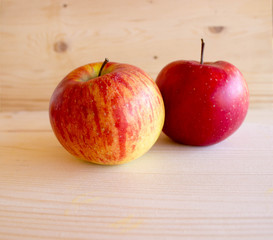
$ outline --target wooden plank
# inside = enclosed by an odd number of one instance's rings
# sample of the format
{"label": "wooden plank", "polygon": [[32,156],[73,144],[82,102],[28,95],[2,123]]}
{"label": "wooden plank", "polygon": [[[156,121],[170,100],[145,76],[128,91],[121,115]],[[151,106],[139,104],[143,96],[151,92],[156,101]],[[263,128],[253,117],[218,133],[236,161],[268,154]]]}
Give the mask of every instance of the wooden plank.
{"label": "wooden plank", "polygon": [[51,131],[47,112],[4,112],[0,114],[0,239],[7,239],[126,239],[203,239],[244,239],[253,240],[273,238],[273,184],[273,153],[272,149],[273,129],[273,111],[251,109],[242,127],[231,137],[219,144],[208,147],[192,147],[176,144],[162,134],[151,150],[142,157],[127,164],[111,167],[90,164],[73,157],[62,148]]}
{"label": "wooden plank", "polygon": [[132,1],[118,0],[113,4],[110,0],[92,1],[85,0],[77,1],[48,1],[36,1],[2,0],[0,7],[0,68],[1,110],[44,110],[48,108],[48,101],[57,83],[69,72],[76,67],[90,62],[101,61],[107,56],[112,61],[129,63],[140,67],[155,78],[162,67],[171,61],[179,59],[199,59],[200,37],[204,38],[206,42],[205,61],[225,60],[229,61],[237,66],[244,74],[248,82],[251,94],[251,107],[272,107],[273,102],[272,23],[272,0],[213,1],[209,0],[199,1],[173,0],[168,1],[160,0],[150,0]]}

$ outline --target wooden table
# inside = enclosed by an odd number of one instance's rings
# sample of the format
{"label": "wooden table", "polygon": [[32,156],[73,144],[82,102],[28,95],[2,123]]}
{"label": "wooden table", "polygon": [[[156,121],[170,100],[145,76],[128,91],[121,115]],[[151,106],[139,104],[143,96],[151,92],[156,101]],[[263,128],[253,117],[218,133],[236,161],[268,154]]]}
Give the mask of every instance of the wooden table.
{"label": "wooden table", "polygon": [[36,112],[0,112],[0,227],[0,239],[153,239],[273,239],[273,110],[259,110],[251,109],[244,123],[236,133],[221,143],[207,147],[193,147],[176,144],[162,134],[151,150],[142,157],[127,164],[116,166],[103,166],[92,164],[76,159],[65,151],[57,141],[51,129],[46,111]]}

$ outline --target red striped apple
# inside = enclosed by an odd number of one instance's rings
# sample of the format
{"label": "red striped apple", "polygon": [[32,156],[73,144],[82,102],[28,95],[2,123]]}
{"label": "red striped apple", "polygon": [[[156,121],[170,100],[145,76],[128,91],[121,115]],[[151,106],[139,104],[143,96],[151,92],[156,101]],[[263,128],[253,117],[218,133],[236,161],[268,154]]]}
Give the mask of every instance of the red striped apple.
{"label": "red striped apple", "polygon": [[190,145],[208,145],[217,143],[225,139],[235,132],[240,127],[246,116],[249,104],[249,93],[246,81],[240,71],[233,65],[225,61],[209,62],[203,62],[203,55],[204,43],[202,39],[201,62],[180,60],[172,62],[165,66],[159,74],[156,80],[163,97],[166,112],[163,132],[172,139],[180,143]]}
{"label": "red striped apple", "polygon": [[130,161],[139,157],[149,150],[156,141],[159,136],[163,126],[165,114],[163,100],[160,92],[154,81],[142,70],[132,65],[110,62],[106,59],[103,63],[99,62],[85,65],[76,69],[68,74],[59,84],[54,91],[50,101],[49,112],[50,120],[52,128],[57,138],[63,147],[69,152],[78,158],[98,164],[109,165],[121,164]]}

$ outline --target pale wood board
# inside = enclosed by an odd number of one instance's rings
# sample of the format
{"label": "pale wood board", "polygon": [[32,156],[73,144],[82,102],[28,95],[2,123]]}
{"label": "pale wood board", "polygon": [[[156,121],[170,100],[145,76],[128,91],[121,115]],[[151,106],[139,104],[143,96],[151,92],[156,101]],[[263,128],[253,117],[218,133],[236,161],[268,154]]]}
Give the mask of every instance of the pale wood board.
{"label": "pale wood board", "polygon": [[228,139],[216,145],[205,147],[192,147],[176,144],[162,134],[150,151],[140,158],[127,164],[116,166],[101,166],[88,163],[74,158],[61,147],[50,128],[47,111],[33,112],[4,112],[0,114],[0,239],[79,239],[195,239],[231,239],[264,240],[273,238],[273,111],[251,109],[248,114],[246,120],[238,131]]}
{"label": "pale wood board", "polygon": [[0,111],[29,110],[46,110],[48,106],[48,101],[56,85],[65,75],[78,66],[92,62],[103,61],[106,56],[112,61],[128,63],[138,66],[147,72],[154,78],[167,63],[179,59],[186,59],[199,60],[200,50],[200,38],[204,38],[206,43],[205,56],[205,61],[227,60],[237,66],[243,73],[248,83],[250,90],[250,108],[262,108],[273,107],[273,69],[272,46],[272,0],[240,0],[236,1],[224,0],[198,0],[193,1],[181,0],[118,0],[114,1],[106,0],[95,1],[83,0],[72,0],[42,1],[28,0],[24,1],[16,0],[0,0]]}

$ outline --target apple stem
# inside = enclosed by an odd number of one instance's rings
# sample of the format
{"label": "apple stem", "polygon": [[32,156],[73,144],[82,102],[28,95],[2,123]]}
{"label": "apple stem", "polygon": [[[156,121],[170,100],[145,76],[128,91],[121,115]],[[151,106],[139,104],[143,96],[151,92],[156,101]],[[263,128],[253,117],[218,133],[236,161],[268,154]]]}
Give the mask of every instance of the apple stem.
{"label": "apple stem", "polygon": [[105,58],[104,62],[103,62],[99,72],[98,77],[101,76],[102,71],[104,67],[109,61],[109,59],[107,58]]}
{"label": "apple stem", "polygon": [[200,64],[203,64],[203,60],[204,50],[205,44],[203,39],[201,39],[201,55]]}

